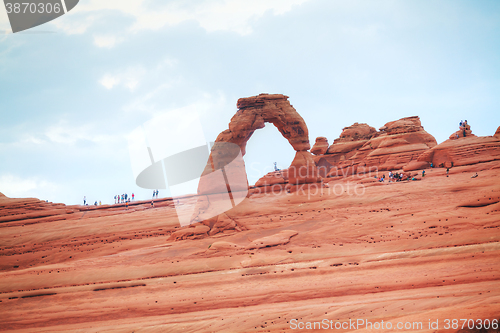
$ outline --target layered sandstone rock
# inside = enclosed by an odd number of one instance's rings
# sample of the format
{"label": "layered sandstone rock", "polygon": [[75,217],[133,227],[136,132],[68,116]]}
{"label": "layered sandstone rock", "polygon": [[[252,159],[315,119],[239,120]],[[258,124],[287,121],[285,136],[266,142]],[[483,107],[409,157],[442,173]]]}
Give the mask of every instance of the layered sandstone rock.
{"label": "layered sandstone rock", "polygon": [[317,137],[314,145],[311,150],[311,153],[315,155],[321,155],[325,154],[329,146],[328,141],[326,137]]}
{"label": "layered sandstone rock", "polygon": [[458,139],[449,139],[425,152],[418,158],[416,162],[405,167],[405,170],[414,170],[429,167],[431,163],[436,167],[448,167],[469,165],[491,161],[500,160],[500,136],[493,136],[480,137],[472,136]]}
{"label": "layered sandstone rock", "polygon": [[469,137],[473,136],[474,137],[476,135],[472,134],[472,133],[470,125],[466,123],[463,123],[462,126],[460,126],[459,130],[454,133],[451,135],[450,135],[449,139],[453,140],[465,137]]}
{"label": "layered sandstone rock", "polygon": [[293,161],[288,169],[288,180],[289,184],[295,184],[295,185],[319,182],[321,178],[318,173],[316,165],[311,153],[304,151],[297,152]]}
{"label": "layered sandstone rock", "polygon": [[[243,158],[236,158],[240,152],[241,157],[245,155],[247,142],[256,130],[264,127],[266,122],[272,123],[289,142],[296,151],[306,151],[310,149],[307,126],[302,118],[288,101],[288,97],[280,94],[259,94],[261,95],[245,98],[240,98],[237,103],[238,110],[229,123],[228,128],[219,134],[211,151],[209,160],[202,176],[206,176],[224,167],[227,178],[240,180],[235,184],[231,183],[231,190],[246,191],[248,186]],[[198,194],[224,193],[227,189],[223,182],[212,181],[209,177],[203,177],[198,188]],[[230,163],[234,163],[231,167],[227,167]]]}
{"label": "layered sandstone rock", "polygon": [[256,129],[264,128],[266,122],[272,123],[289,142],[296,151],[305,151],[310,149],[307,126],[302,118],[288,101],[288,97],[281,94],[259,94],[261,95],[245,98],[240,98],[237,103],[238,110],[229,123],[229,128],[221,133],[220,133],[215,142],[229,142],[237,144],[241,149],[243,155],[245,155],[246,144]]}
{"label": "layered sandstone rock", "polygon": [[[48,221],[30,218],[0,223],[0,331],[16,332],[126,331],[209,332],[291,331],[292,319],[299,318],[303,322],[331,321],[348,325],[351,318],[363,318],[364,322],[391,324],[394,329],[401,322],[422,322],[425,332],[429,321],[443,323],[451,318],[488,319],[497,319],[500,312],[500,231],[500,161],[453,168],[448,178],[444,169],[431,169],[421,181],[392,183],[373,181],[373,177],[352,176],[345,179],[329,179],[331,191],[299,191],[292,195],[253,196],[227,214],[226,225],[231,226],[233,220],[242,232],[230,231],[207,235],[208,228],[187,227],[188,231],[179,232],[178,209],[172,205],[139,211],[112,206],[71,214],[74,220]],[[36,199],[10,199],[12,203],[1,207],[0,212],[34,213],[35,209],[23,210],[21,202],[44,205]],[[352,191],[352,185],[365,180],[362,192]],[[103,214],[100,218],[89,213]]]}
{"label": "layered sandstone rock", "polygon": [[255,183],[254,187],[250,189],[250,193],[253,194],[269,193],[273,192],[275,193],[279,193],[284,190],[285,186],[288,182],[288,169],[284,169],[282,170],[270,172],[262,177]]}
{"label": "layered sandstone rock", "polygon": [[270,172],[259,179],[255,184],[255,186],[259,187],[264,186],[269,186],[277,184],[284,184],[288,182],[288,169],[283,170]]}
{"label": "layered sandstone rock", "polygon": [[345,160],[353,156],[356,152],[361,147],[377,133],[376,129],[364,123],[359,124],[357,122],[352,125],[344,128],[339,138],[334,140],[334,142],[327,150],[326,154],[330,154],[329,159],[331,161],[336,161]]}
{"label": "layered sandstone rock", "polygon": [[333,166],[328,175],[333,176],[340,174],[345,175],[356,173],[363,173],[375,169],[380,171],[400,169],[410,162],[417,159],[419,155],[437,144],[435,138],[426,132],[422,126],[419,117],[408,117],[387,123],[378,131],[366,124],[360,124],[356,123],[351,126],[344,128],[342,133],[329,148],[324,157],[326,162]]}
{"label": "layered sandstone rock", "polygon": [[[226,210],[225,206],[228,201],[224,194],[229,193],[233,207],[242,201],[248,190],[248,182],[246,176],[245,165],[242,158],[245,154],[246,144],[256,130],[264,127],[266,122],[272,123],[289,142],[297,153],[293,163],[294,169],[307,171],[304,173],[294,173],[293,181],[299,184],[308,183],[317,176],[316,166],[309,151],[310,147],[307,127],[303,119],[288,101],[288,97],[280,94],[261,94],[257,96],[239,99],[237,103],[238,110],[231,120],[227,129],[219,134],[211,151],[207,165],[201,176],[198,188],[199,199],[189,223],[201,222],[210,219]],[[244,193],[243,196],[235,193]]]}
{"label": "layered sandstone rock", "polygon": [[[10,225],[31,224],[42,222],[47,222],[79,219],[83,216],[95,218],[119,214],[122,210],[126,209],[130,211],[139,211],[150,208],[150,200],[130,202],[127,208],[125,203],[112,205],[101,205],[97,206],[91,205],[87,206],[79,205],[67,206],[60,203],[54,203],[33,198],[10,198],[0,193],[0,223],[5,223]],[[172,200],[163,199],[155,199],[155,207],[163,207],[172,205]]]}

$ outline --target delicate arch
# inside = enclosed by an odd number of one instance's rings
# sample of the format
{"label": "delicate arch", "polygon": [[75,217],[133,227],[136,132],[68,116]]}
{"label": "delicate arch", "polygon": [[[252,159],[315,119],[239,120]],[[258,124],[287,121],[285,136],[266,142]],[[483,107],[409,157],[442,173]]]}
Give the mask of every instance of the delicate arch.
{"label": "delicate arch", "polygon": [[[239,99],[237,103],[238,110],[229,123],[228,128],[219,134],[211,151],[209,159],[198,184],[198,192],[199,196],[194,213],[191,219],[192,222],[204,221],[225,211],[232,207],[227,208],[229,201],[233,207],[244,198],[248,192],[248,182],[243,158],[248,140],[256,130],[264,127],[266,122],[272,123],[289,142],[297,153],[292,165],[297,164],[302,165],[307,163],[309,168],[315,166],[309,152],[310,146],[307,127],[303,119],[288,101],[288,97],[280,94],[261,94],[257,96]],[[307,176],[303,177],[305,182]]]}
{"label": "delicate arch", "polygon": [[264,127],[266,122],[272,123],[289,142],[296,151],[305,151],[310,149],[307,125],[303,119],[288,101],[288,97],[281,94],[259,94],[261,95],[245,98],[240,98],[237,103],[238,110],[229,123],[228,129],[219,134],[215,142],[229,142],[237,144],[241,148],[243,156],[245,153],[246,144],[256,129],[260,129]]}

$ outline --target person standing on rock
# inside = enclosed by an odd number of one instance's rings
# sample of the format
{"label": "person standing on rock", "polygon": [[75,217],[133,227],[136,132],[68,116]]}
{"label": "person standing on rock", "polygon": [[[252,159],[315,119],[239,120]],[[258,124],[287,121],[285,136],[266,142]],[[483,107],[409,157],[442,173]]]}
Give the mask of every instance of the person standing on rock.
{"label": "person standing on rock", "polygon": [[156,197],[158,200],[158,196],[159,192],[157,188],[156,193]]}
{"label": "person standing on rock", "polygon": [[86,205],[86,197],[85,195],[83,199],[84,205]]}
{"label": "person standing on rock", "polygon": [[425,177],[425,170],[423,170],[422,173],[422,177]]}
{"label": "person standing on rock", "polygon": [[132,201],[134,201],[135,196],[133,192],[131,196],[132,197]]}
{"label": "person standing on rock", "polygon": [[447,177],[449,177],[449,169],[448,167],[446,171]]}

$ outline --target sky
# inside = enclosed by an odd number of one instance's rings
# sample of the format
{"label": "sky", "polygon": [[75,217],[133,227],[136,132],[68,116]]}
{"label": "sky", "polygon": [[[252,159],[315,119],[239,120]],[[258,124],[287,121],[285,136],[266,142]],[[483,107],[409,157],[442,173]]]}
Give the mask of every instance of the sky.
{"label": "sky", "polygon": [[[235,112],[237,99],[264,93],[284,93],[308,125],[311,147],[317,136],[325,136],[331,144],[339,136],[343,128],[357,122],[379,128],[390,121],[410,116],[420,116],[423,127],[441,143],[457,130],[460,120],[468,120],[473,133],[480,136],[493,135],[500,122],[500,1],[445,1],[271,0],[81,0],[74,9],[55,20],[23,32],[12,34],[5,8],[0,5],[0,192],[10,197],[32,197],[68,204],[81,204],[84,195],[91,202],[112,203],[115,194],[134,193],[138,199],[150,199],[151,191],[136,186],[127,137],[137,128],[167,115],[183,119],[199,119],[206,141],[213,141],[227,126]],[[271,123],[263,129],[256,131],[248,143],[245,158],[249,182],[253,183],[272,168],[275,161],[282,168],[289,167],[295,152]],[[178,137],[168,136],[166,144],[176,147],[196,134],[187,129],[180,131],[179,122],[172,121],[156,134],[181,133]],[[160,190],[160,197],[171,195],[168,190]]]}

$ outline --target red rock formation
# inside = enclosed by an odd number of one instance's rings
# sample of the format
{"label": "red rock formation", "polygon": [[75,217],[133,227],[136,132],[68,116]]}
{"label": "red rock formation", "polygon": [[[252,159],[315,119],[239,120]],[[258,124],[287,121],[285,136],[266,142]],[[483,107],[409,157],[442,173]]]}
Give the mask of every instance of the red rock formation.
{"label": "red rock formation", "polygon": [[[232,118],[229,124],[229,128],[219,134],[212,149],[208,163],[202,176],[205,176],[226,165],[235,158],[235,152],[231,145],[224,145],[224,143],[235,144],[241,149],[241,156],[245,155],[246,144],[256,129],[264,128],[266,122],[272,123],[289,142],[297,152],[303,152],[310,149],[307,126],[302,118],[296,111],[288,101],[288,97],[280,94],[260,94],[260,95],[247,98],[242,98],[238,100],[237,105],[239,109]],[[206,181],[202,178],[199,185],[198,193],[201,194],[223,193],[227,188],[215,188],[211,182]],[[234,167],[226,170],[228,178],[233,174],[238,174],[232,178],[237,178],[246,180],[246,175],[244,162],[241,158]],[[239,185],[238,190],[248,190],[248,183]],[[232,191],[236,190],[232,186]],[[307,152],[303,154],[311,154]],[[243,178],[240,174],[244,174]]]}
{"label": "red rock formation", "polygon": [[288,101],[288,97],[280,94],[259,94],[261,95],[245,98],[240,98],[237,103],[238,110],[229,123],[229,128],[221,133],[220,133],[215,142],[228,142],[237,144],[241,149],[243,155],[245,155],[246,144],[256,129],[264,128],[266,122],[272,123],[289,142],[296,151],[305,151],[310,149],[307,126],[302,118]]}
{"label": "red rock formation", "polygon": [[472,132],[469,125],[468,124],[464,122],[459,128],[459,130],[451,135],[450,135],[449,139],[453,140],[465,137],[468,137],[475,136]]}
{"label": "red rock formation", "polygon": [[499,137],[500,135],[500,126],[499,126],[496,131],[494,135],[495,137]]}
{"label": "red rock formation", "polygon": [[276,184],[284,184],[288,182],[288,169],[283,170],[270,172],[258,180],[255,184],[255,186],[259,187],[264,186],[270,186]]}
{"label": "red rock formation", "polygon": [[315,155],[321,155],[325,154],[329,146],[328,141],[326,137],[317,137],[314,145],[311,150],[311,153]]}
{"label": "red rock formation", "polygon": [[324,158],[335,167],[329,172],[331,177],[339,174],[346,175],[356,173],[362,173],[373,168],[381,171],[400,169],[411,161],[416,160],[421,153],[436,145],[436,140],[422,128],[419,117],[407,117],[399,120],[390,122],[381,127],[379,132],[366,124],[360,124],[356,123],[344,129],[341,135],[329,148]]}
{"label": "red rock formation", "polygon": [[339,142],[353,141],[368,140],[373,137],[377,133],[376,129],[370,126],[365,123],[358,124],[357,122],[352,125],[344,128],[339,138],[334,141],[334,143]]}
{"label": "red rock formation", "polygon": [[436,167],[447,167],[469,165],[491,161],[500,160],[500,136],[489,136],[483,137],[469,136],[464,138],[452,139],[447,140],[420,155],[416,162],[412,163],[405,167],[405,170],[415,170],[429,167],[431,163]]}
{"label": "red rock formation", "polygon": [[314,160],[312,156],[308,151],[304,151],[297,152],[293,161],[288,169],[288,183],[297,185],[301,184],[314,183],[321,181],[321,177],[319,177],[318,171]]}
{"label": "red rock formation", "polygon": [[288,168],[283,170],[270,172],[259,179],[255,184],[250,190],[250,194],[271,193],[269,192],[279,193],[286,188],[284,187],[288,182]]}
{"label": "red rock formation", "polygon": [[[297,153],[293,163],[294,170],[302,170],[301,173],[294,172],[293,182],[297,184],[309,183],[314,179],[318,179],[315,165],[311,155],[308,151],[310,147],[307,126],[302,118],[288,101],[288,97],[280,94],[262,94],[252,97],[239,99],[237,103],[238,110],[232,118],[227,129],[219,134],[211,151],[209,160],[200,180],[198,187],[199,200],[189,223],[201,222],[227,210],[223,208],[226,201],[222,195],[224,193],[247,192],[248,186],[243,158],[235,158],[238,152],[233,148],[238,146],[242,157],[245,153],[246,144],[256,129],[263,128],[266,122],[272,123],[289,142]],[[224,179],[238,179],[237,183],[229,187],[225,182],[218,181],[214,173],[224,167]]]}

